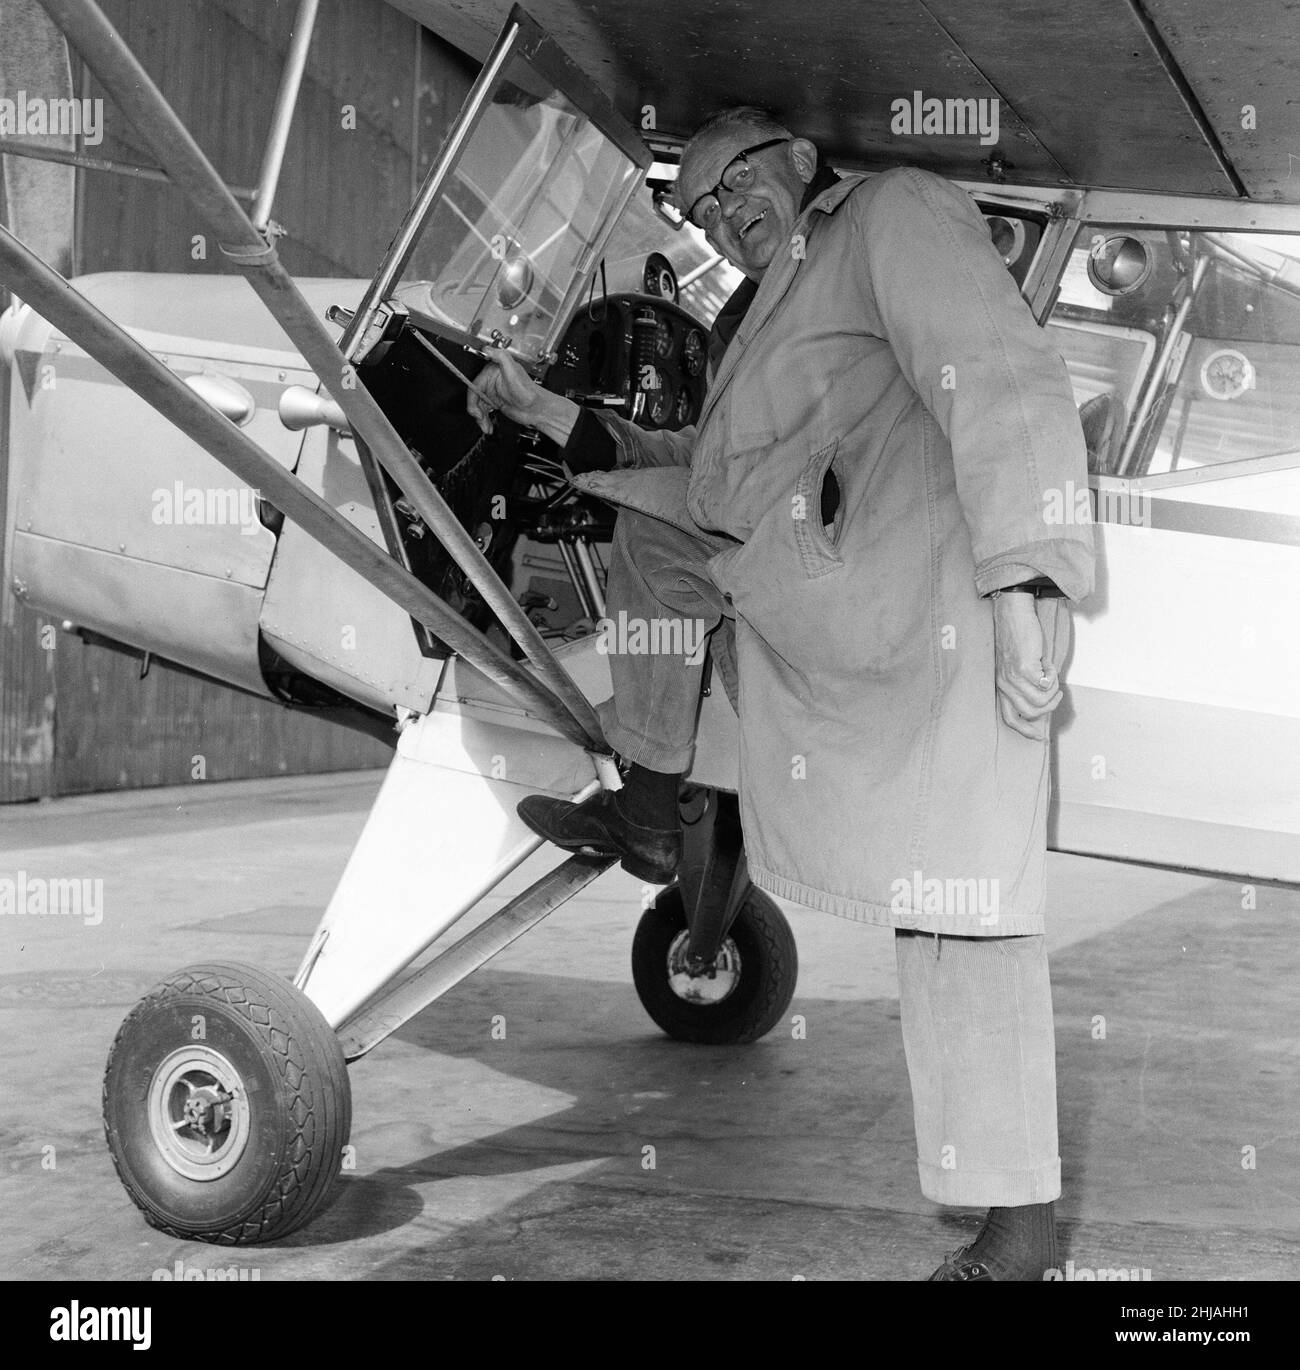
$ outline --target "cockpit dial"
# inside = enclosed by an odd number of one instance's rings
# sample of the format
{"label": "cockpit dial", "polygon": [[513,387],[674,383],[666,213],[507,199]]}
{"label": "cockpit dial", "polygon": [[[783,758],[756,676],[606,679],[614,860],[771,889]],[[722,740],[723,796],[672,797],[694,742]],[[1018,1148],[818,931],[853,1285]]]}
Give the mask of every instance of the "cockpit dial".
{"label": "cockpit dial", "polygon": [[687,334],[683,346],[683,363],[688,373],[692,376],[698,376],[703,370],[706,359],[705,341],[702,333],[697,329],[691,329]]}

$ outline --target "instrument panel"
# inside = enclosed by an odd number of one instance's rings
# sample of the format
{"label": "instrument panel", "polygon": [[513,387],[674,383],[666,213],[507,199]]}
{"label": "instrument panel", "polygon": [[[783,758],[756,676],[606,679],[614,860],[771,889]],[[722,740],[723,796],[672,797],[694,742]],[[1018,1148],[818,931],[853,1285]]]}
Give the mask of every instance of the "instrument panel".
{"label": "instrument panel", "polygon": [[544,387],[590,407],[608,409],[651,429],[679,429],[695,422],[702,407],[706,387],[707,339],[706,329],[686,311],[660,296],[618,293],[582,309],[574,316],[557,349],[557,360],[548,368]]}

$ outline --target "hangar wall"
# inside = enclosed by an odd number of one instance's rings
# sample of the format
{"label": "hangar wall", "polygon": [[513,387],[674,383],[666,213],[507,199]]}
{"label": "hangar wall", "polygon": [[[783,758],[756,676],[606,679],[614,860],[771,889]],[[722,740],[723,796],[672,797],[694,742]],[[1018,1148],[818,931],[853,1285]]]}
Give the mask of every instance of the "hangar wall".
{"label": "hangar wall", "polygon": [[[208,781],[386,765],[390,752],[378,741],[154,664],[142,680],[138,661],[82,642],[15,601],[7,584],[0,612],[0,802],[110,789],[191,783],[199,756]],[[382,0],[323,0],[272,214],[286,230],[280,255],[295,275],[369,276],[477,71],[477,65]],[[254,185],[296,6],[293,0],[99,0],[103,8],[227,182]],[[204,229],[178,192],[157,182],[78,170],[73,273],[110,270],[220,272],[218,260],[193,261],[190,240]],[[95,156],[145,163],[155,159],[106,100],[104,137]],[[73,83],[81,95],[103,95],[73,56]]]}

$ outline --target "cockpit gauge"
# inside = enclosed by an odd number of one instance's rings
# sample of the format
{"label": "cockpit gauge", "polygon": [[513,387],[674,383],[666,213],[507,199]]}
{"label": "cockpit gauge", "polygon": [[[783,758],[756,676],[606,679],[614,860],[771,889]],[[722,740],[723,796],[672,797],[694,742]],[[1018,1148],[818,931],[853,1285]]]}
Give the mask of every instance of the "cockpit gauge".
{"label": "cockpit gauge", "polygon": [[683,363],[688,373],[692,376],[698,376],[703,369],[706,358],[705,340],[702,333],[696,329],[691,329],[686,336],[683,348]]}
{"label": "cockpit gauge", "polygon": [[679,428],[686,425],[691,419],[693,406],[691,394],[686,388],[682,388],[677,395],[673,414],[674,426]]}
{"label": "cockpit gauge", "polygon": [[1211,398],[1224,401],[1235,399],[1256,386],[1255,368],[1245,354],[1235,348],[1224,348],[1211,353],[1203,362],[1200,373],[1200,381],[1203,391]]}
{"label": "cockpit gauge", "polygon": [[670,379],[665,375],[660,374],[658,388],[646,393],[646,408],[649,419],[654,425],[662,427],[670,423],[674,415],[676,398],[674,387]]}
{"label": "cockpit gauge", "polygon": [[684,428],[697,418],[702,406],[707,359],[706,330],[697,318],[661,299],[648,298],[642,290],[608,296],[605,317],[594,321],[582,306],[576,310],[543,381],[547,389],[595,406],[613,407],[633,421],[651,429]]}
{"label": "cockpit gauge", "polygon": [[645,293],[658,296],[674,303],[678,302],[678,283],[675,271],[667,257],[663,253],[653,252],[648,255],[644,268],[643,283]]}

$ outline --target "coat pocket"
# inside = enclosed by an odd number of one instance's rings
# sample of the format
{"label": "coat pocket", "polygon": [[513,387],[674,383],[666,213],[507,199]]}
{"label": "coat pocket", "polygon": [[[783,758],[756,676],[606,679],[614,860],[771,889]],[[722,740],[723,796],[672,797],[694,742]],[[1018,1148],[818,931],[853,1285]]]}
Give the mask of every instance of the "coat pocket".
{"label": "coat pocket", "polygon": [[832,693],[866,677],[896,674],[921,679],[935,638],[929,618],[931,587],[926,575],[928,543],[911,537],[908,527],[873,522],[861,501],[850,498],[847,473],[837,474],[842,501],[829,526],[821,522],[821,490],[826,477],[840,462],[838,440],[818,448],[804,461],[792,480],[770,494],[764,514],[746,541],[709,559],[708,572],[730,600],[735,615],[776,655],[807,678],[823,674]]}
{"label": "coat pocket", "polygon": [[870,603],[864,605],[863,582],[868,576],[867,566],[849,567],[842,545],[843,499],[829,526],[821,520],[822,486],[834,466],[840,444],[829,442],[805,459],[792,480],[770,494],[765,510],[746,542],[715,555],[708,563],[709,574],[730,601],[735,614],[774,653],[800,672],[811,669],[860,669],[869,661],[873,651],[862,635],[864,613],[870,617]]}
{"label": "coat pocket", "polygon": [[[843,502],[844,481],[835,469],[839,443],[837,439],[815,452],[807,462],[796,486],[794,497],[794,517],[795,537],[804,571],[812,579],[840,569],[845,563],[836,543],[844,517]],[[830,525],[823,522],[823,498],[829,481],[835,493],[837,506]]]}
{"label": "coat pocket", "polygon": [[[829,474],[834,470],[839,444],[838,438],[808,456],[792,485],[774,489],[762,503],[762,513],[754,520],[751,535],[743,542],[716,555],[709,562],[710,575],[730,599],[752,601],[779,600],[803,582],[816,581],[845,567],[844,559],[837,544],[844,518],[843,481],[836,476],[840,503],[829,527],[821,521],[822,491]],[[731,462],[749,477],[743,482],[752,502],[761,476],[754,462],[761,455],[771,469],[771,447],[745,451]]]}

